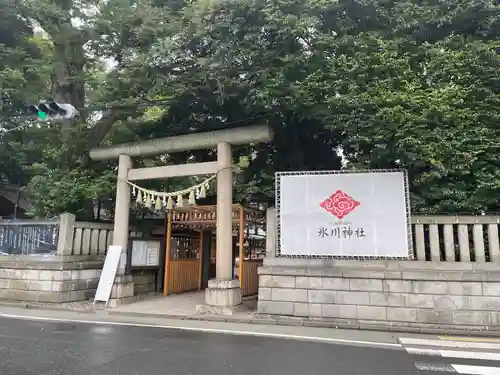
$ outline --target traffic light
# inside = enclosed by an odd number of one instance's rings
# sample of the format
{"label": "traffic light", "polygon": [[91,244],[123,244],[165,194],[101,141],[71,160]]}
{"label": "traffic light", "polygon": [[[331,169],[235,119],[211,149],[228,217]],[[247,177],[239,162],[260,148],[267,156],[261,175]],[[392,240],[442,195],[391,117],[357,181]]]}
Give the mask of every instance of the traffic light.
{"label": "traffic light", "polygon": [[39,121],[59,120],[70,119],[76,116],[78,112],[73,105],[65,103],[49,102],[48,104],[43,102],[36,105],[30,105],[29,108],[30,111],[37,115]]}

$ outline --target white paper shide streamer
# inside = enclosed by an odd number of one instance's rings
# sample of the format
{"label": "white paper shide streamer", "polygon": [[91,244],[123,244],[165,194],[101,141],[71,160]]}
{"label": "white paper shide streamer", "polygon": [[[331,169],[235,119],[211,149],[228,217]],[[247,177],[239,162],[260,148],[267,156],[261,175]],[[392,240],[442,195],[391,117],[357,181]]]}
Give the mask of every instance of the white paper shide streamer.
{"label": "white paper shide streamer", "polygon": [[201,199],[206,197],[206,194],[210,187],[211,182],[217,176],[215,174],[198,184],[182,190],[171,192],[160,192],[143,188],[128,181],[126,182],[132,186],[132,193],[136,200],[136,203],[149,209],[153,209],[158,211],[164,209],[170,210],[176,207],[183,207],[185,201],[184,197],[187,197],[189,205],[195,205],[197,199]]}

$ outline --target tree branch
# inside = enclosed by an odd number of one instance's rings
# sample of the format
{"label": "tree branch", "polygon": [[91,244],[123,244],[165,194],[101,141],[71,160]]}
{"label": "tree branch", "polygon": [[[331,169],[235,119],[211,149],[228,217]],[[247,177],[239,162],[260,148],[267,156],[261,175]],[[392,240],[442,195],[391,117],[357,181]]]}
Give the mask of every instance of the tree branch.
{"label": "tree branch", "polygon": [[90,150],[99,146],[99,145],[110,131],[114,123],[122,118],[123,118],[123,114],[117,109],[111,109],[111,111],[104,115],[91,129],[89,133],[87,146],[85,151],[90,151]]}

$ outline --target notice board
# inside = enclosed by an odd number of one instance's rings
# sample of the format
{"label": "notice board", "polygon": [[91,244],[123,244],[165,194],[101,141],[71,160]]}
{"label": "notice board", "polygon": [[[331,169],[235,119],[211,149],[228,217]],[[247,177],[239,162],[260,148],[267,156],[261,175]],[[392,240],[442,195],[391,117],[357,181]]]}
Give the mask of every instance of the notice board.
{"label": "notice board", "polygon": [[155,240],[133,240],[132,243],[131,266],[134,267],[158,267],[160,260],[160,255],[161,241]]}

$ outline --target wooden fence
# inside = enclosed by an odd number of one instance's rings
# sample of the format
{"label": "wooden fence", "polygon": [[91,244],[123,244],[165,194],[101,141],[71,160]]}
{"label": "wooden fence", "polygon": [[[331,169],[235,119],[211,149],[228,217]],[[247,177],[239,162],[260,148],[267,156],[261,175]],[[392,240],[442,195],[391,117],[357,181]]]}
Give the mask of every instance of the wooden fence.
{"label": "wooden fence", "polygon": [[167,280],[168,284],[168,294],[182,293],[190,291],[198,290],[200,286],[200,259],[174,259],[169,262],[168,269],[168,276]]}
{"label": "wooden fence", "polygon": [[250,296],[258,294],[258,282],[259,284],[258,268],[262,265],[263,261],[260,259],[253,260],[244,260],[242,270],[242,296],[247,297],[245,296]]}

